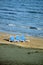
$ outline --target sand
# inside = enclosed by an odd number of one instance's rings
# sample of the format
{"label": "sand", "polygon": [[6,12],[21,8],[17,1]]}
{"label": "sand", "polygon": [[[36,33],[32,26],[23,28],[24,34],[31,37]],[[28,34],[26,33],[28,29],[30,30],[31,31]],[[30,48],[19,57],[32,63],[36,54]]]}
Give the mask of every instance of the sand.
{"label": "sand", "polygon": [[43,38],[35,37],[30,36],[26,35],[28,36],[25,35],[25,36],[27,40],[26,42],[10,42],[4,39],[9,39],[9,38],[11,35],[15,37],[17,35],[5,33],[0,32],[0,45],[3,44],[10,44],[22,47],[29,48],[36,48],[43,49]]}
{"label": "sand", "polygon": [[27,40],[31,40],[30,41],[24,42],[10,42],[4,39],[10,39],[8,38],[12,35],[14,35],[14,37],[17,35],[5,33],[0,32],[0,65],[43,65],[43,38],[33,37],[26,35],[25,35]]}

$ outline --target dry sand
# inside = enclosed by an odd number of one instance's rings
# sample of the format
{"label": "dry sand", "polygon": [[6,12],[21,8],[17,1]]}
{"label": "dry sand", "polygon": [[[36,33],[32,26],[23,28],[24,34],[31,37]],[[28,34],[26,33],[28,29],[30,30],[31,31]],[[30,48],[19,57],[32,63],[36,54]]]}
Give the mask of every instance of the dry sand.
{"label": "dry sand", "polygon": [[[23,47],[28,48],[36,48],[43,49],[43,38],[36,37],[26,36],[26,38],[28,41],[26,42],[10,42],[3,39],[7,39],[12,35],[14,35],[14,37],[17,35],[5,33],[0,32],[0,45],[3,44],[11,44]],[[29,40],[30,40],[31,41],[29,41]]]}

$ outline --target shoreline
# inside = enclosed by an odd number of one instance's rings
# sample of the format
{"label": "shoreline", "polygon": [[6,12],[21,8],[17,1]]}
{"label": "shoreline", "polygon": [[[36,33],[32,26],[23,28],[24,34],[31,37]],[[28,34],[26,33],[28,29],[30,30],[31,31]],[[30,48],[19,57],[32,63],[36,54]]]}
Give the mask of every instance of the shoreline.
{"label": "shoreline", "polygon": [[25,34],[26,39],[30,40],[30,43],[29,41],[27,42],[10,42],[3,39],[7,39],[12,35],[15,37],[17,35],[8,33],[0,32],[0,44],[11,44],[22,47],[29,48],[34,48],[43,49],[43,38],[39,37],[27,36]]}

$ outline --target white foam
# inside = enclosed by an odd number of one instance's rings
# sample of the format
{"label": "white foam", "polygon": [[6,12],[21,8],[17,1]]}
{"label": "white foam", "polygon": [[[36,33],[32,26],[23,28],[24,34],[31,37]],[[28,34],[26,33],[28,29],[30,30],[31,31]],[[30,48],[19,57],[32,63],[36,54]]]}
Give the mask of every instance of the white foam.
{"label": "white foam", "polygon": [[37,28],[37,30],[42,30],[42,28]]}
{"label": "white foam", "polygon": [[14,24],[7,24],[10,26],[17,26]]}
{"label": "white foam", "polygon": [[25,26],[21,26],[23,28],[27,28]]}

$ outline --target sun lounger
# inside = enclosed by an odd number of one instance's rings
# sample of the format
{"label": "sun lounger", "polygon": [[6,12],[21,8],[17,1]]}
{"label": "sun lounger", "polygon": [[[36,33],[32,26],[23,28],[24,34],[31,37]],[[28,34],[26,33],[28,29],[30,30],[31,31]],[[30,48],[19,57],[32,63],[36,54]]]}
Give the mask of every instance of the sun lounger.
{"label": "sun lounger", "polygon": [[30,40],[27,40],[23,34],[20,38],[20,41],[23,42],[30,42]]}
{"label": "sun lounger", "polygon": [[20,37],[20,41],[23,42],[26,40],[24,36],[23,35]]}
{"label": "sun lounger", "polygon": [[17,35],[14,41],[17,42],[21,41],[20,40],[20,37]]}
{"label": "sun lounger", "polygon": [[14,42],[14,36],[10,36],[9,40],[10,42]]}
{"label": "sun lounger", "polygon": [[[12,42],[30,42],[30,40],[27,40],[23,34],[22,36],[16,35],[15,39],[14,36],[10,36],[9,41]],[[8,41],[8,39],[5,40]]]}

